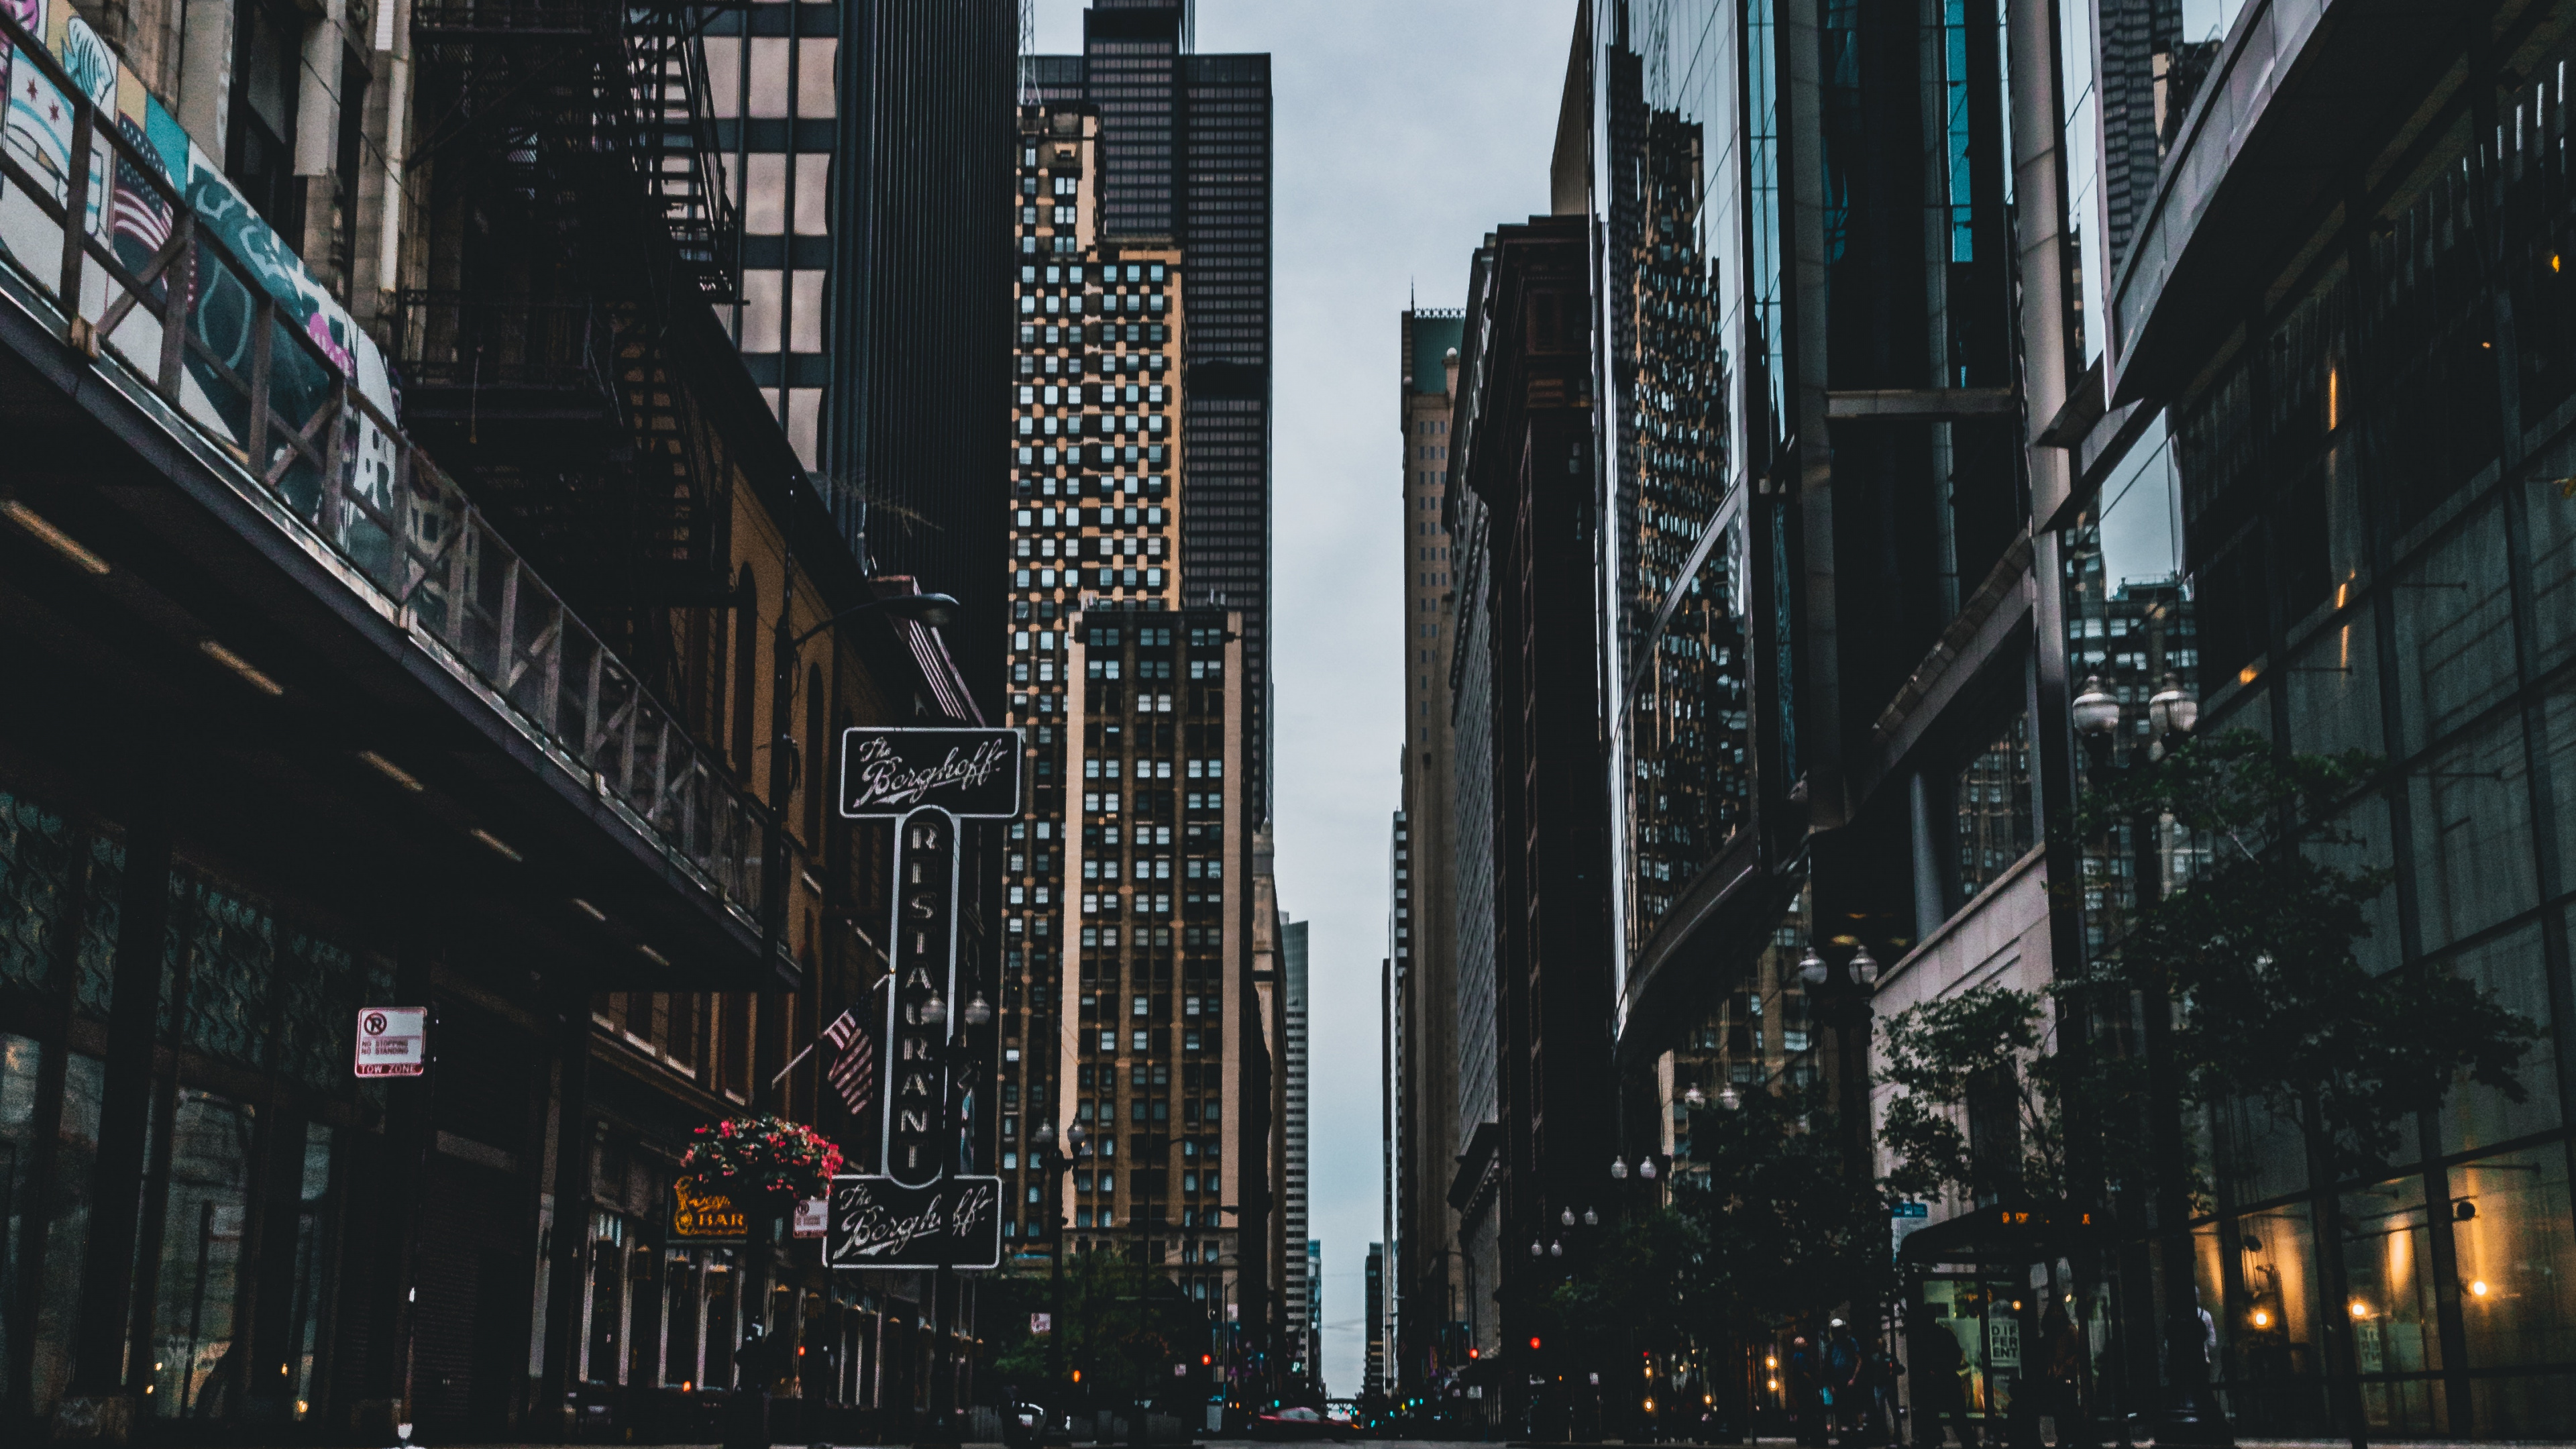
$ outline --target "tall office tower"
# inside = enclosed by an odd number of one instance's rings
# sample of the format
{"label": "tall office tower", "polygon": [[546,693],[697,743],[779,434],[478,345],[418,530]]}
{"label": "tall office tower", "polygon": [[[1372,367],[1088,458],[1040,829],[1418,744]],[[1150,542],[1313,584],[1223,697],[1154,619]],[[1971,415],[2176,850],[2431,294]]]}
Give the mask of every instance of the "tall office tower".
{"label": "tall office tower", "polygon": [[1464,312],[1416,308],[1400,316],[1403,529],[1410,576],[1405,596],[1405,738],[1400,763],[1403,807],[1393,870],[1390,950],[1396,965],[1394,1000],[1404,1044],[1398,1106],[1410,1129],[1403,1138],[1396,1209],[1402,1220],[1390,1238],[1398,1302],[1418,1321],[1400,1332],[1397,1368],[1400,1383],[1430,1360],[1464,1356],[1464,1347],[1441,1340],[1442,1326],[1462,1319],[1453,1262],[1453,1217],[1447,1198],[1457,1167],[1454,921],[1449,859],[1454,788],[1449,678],[1456,580],[1445,502],[1454,378]]}
{"label": "tall office tower", "polygon": [[[1462,359],[1451,489],[1472,490],[1485,511],[1478,544],[1485,647],[1491,673],[1490,825],[1500,1140],[1499,1223],[1510,1244],[1561,1243],[1566,1216],[1604,1208],[1616,1120],[1610,1055],[1614,974],[1603,947],[1611,938],[1609,809],[1598,682],[1599,576],[1581,535],[1592,508],[1593,435],[1584,376],[1590,361],[1588,223],[1580,216],[1552,216],[1498,229],[1477,257],[1468,292],[1470,315],[1495,319],[1469,332]],[[1554,1254],[1503,1253],[1505,1342],[1524,1338]],[[1398,1385],[1422,1372],[1427,1335],[1399,1277]],[[1502,1385],[1517,1409],[1528,1386],[1516,1369]]]}
{"label": "tall office tower", "polygon": [[1620,781],[1624,844],[1619,925],[1628,950],[1642,948],[1695,876],[1748,817],[1750,783],[1743,589],[1747,540],[1742,512],[1723,513],[1730,457],[1727,354],[1719,344],[1719,289],[1703,214],[1704,124],[1644,99],[1644,57],[1616,47],[1607,58],[1611,144],[1619,157],[1608,170],[1607,330],[1610,349],[1627,363],[1631,404],[1617,409],[1610,485],[1612,520],[1603,538],[1615,576],[1613,690],[1619,702],[1611,778]]}
{"label": "tall office tower", "polygon": [[1497,1210],[1500,1166],[1496,955],[1497,929],[1492,627],[1490,609],[1493,580],[1487,512],[1474,493],[1462,489],[1447,496],[1442,514],[1458,569],[1453,640],[1447,674],[1452,754],[1447,880],[1453,903],[1450,935],[1456,1068],[1454,1127],[1457,1155],[1446,1199],[1456,1214],[1454,1233],[1458,1253],[1457,1314],[1467,1351],[1480,1360],[1492,1360],[1502,1347],[1498,1299],[1502,1243]]}
{"label": "tall office tower", "polygon": [[1308,979],[1307,966],[1308,922],[1289,919],[1283,914],[1279,932],[1281,991],[1281,1064],[1284,1102],[1281,1120],[1284,1166],[1279,1193],[1283,1241],[1296,1249],[1283,1255],[1285,1275],[1282,1310],[1289,1328],[1287,1349],[1292,1377],[1319,1373],[1304,1332],[1320,1286],[1313,1277],[1312,1260],[1319,1246],[1308,1242]]}
{"label": "tall office tower", "polygon": [[[1065,925],[1048,940],[1024,933],[1031,1000],[1051,987],[1062,1028],[1021,1038],[1039,1046],[1022,1065],[1033,1102],[1037,1057],[1051,1053],[1070,1121],[1089,1125],[1088,1156],[1073,1163],[1069,1204],[1077,1249],[1115,1247],[1146,1266],[1162,1268],[1220,1324],[1256,1298],[1240,1282],[1244,1231],[1228,1213],[1261,1187],[1264,1114],[1246,1098],[1269,1091],[1249,954],[1253,840],[1236,797],[1242,775],[1242,653],[1238,615],[1220,610],[1171,610],[1152,600],[1097,603],[1075,620],[1060,741],[1043,724],[1032,731],[1042,752],[1061,742],[1066,767],[1060,830]],[[1035,1178],[1016,1184],[1025,1203]]]}
{"label": "tall office tower", "polygon": [[1250,798],[1265,815],[1270,794],[1270,646],[1271,102],[1268,55],[1193,54],[1191,8],[1184,0],[1096,0],[1086,13],[1083,55],[1030,57],[1025,78],[1039,101],[1082,100],[1097,105],[1103,129],[1105,226],[1114,233],[1166,235],[1178,241],[1192,265],[1184,290],[1193,321],[1184,349],[1189,436],[1183,462],[1192,484],[1182,520],[1184,550],[1191,560],[1188,602],[1244,611],[1252,694]]}
{"label": "tall office tower", "polygon": [[[1099,116],[1088,103],[1053,101],[1019,108],[1009,522],[1007,708],[1030,753],[1028,811],[1010,829],[1005,855],[1002,1160],[1014,1213],[1005,1237],[1041,1254],[1061,1223],[1086,1247],[1113,1246],[1168,1273],[1221,1324],[1268,1300],[1244,1281],[1268,1255],[1242,1249],[1261,1230],[1224,1212],[1255,1202],[1268,1180],[1268,1020],[1254,995],[1254,814],[1244,807],[1246,686],[1239,613],[1184,606],[1179,506],[1181,256],[1167,236],[1117,236],[1104,223]],[[1084,1124],[1090,1139],[1066,1176],[1049,1178],[1022,1154],[1038,1123]]]}
{"label": "tall office tower", "polygon": [[[988,561],[1003,529],[1005,459],[988,431],[1006,380],[1010,235],[998,214],[1012,184],[1010,111],[1018,30],[1010,0],[858,0],[848,5],[797,3],[723,9],[712,14],[703,43],[717,137],[743,225],[741,297],[726,312],[745,363],[865,567],[960,597],[971,620],[995,618],[1003,596]],[[989,662],[968,669],[979,702],[992,710],[1000,684]]]}

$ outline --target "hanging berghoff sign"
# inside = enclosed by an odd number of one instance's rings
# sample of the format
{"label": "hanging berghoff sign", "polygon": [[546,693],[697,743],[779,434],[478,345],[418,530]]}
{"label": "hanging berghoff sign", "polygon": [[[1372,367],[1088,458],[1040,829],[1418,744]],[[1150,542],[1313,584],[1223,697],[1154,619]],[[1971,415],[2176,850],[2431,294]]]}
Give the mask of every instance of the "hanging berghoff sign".
{"label": "hanging berghoff sign", "polygon": [[880,1159],[876,1171],[834,1178],[824,1260],[832,1267],[853,1269],[994,1268],[999,1263],[1001,1179],[974,1173],[978,1108],[990,1098],[989,1083],[968,1079],[989,1072],[989,1062],[970,1050],[962,1035],[963,996],[976,990],[973,962],[960,962],[957,923],[963,872],[961,819],[1009,819],[1019,815],[1019,736],[1010,729],[847,729],[842,740],[840,813],[846,818],[896,820],[889,961],[894,974],[877,1062]]}

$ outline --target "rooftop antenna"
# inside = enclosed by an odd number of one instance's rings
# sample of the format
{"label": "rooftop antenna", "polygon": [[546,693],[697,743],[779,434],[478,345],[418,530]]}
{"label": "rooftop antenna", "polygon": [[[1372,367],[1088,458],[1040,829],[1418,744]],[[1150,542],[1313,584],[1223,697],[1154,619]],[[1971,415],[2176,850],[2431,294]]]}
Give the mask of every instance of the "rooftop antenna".
{"label": "rooftop antenna", "polygon": [[1019,102],[1024,105],[1036,103],[1037,90],[1031,61],[1034,55],[1034,0],[1018,0],[1018,19],[1019,35],[1018,44],[1020,88]]}

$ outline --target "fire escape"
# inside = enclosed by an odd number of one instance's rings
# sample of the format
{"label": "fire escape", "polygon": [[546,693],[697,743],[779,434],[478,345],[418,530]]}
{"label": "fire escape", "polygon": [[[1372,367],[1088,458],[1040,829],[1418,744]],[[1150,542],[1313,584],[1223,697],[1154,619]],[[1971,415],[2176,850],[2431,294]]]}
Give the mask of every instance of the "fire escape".
{"label": "fire escape", "polygon": [[738,278],[738,220],[722,177],[697,39],[709,16],[744,0],[418,0],[412,12],[423,130],[415,163],[430,175],[426,286],[400,294],[396,346],[406,421],[518,547],[659,689],[675,685],[670,629],[653,627],[658,611],[721,603],[726,591],[728,481],[690,364],[717,332],[707,303],[732,301]]}

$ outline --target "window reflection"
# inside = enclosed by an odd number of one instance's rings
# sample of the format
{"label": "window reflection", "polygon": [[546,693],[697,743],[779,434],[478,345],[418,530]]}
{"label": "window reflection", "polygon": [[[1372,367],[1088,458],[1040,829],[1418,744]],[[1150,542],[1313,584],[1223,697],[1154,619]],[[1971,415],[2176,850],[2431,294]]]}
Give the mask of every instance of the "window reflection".
{"label": "window reflection", "polygon": [[1744,821],[1749,803],[1741,526],[1720,523],[1732,468],[1726,351],[1721,334],[1720,272],[1709,253],[1707,135],[1700,120],[1709,92],[1671,84],[1668,51],[1650,37],[1645,52],[1619,48],[1610,59],[1615,152],[1610,251],[1614,269],[1611,331],[1618,402],[1620,632],[1627,664],[1624,758],[1627,843],[1627,935],[1631,950],[1641,949],[1681,891]]}

